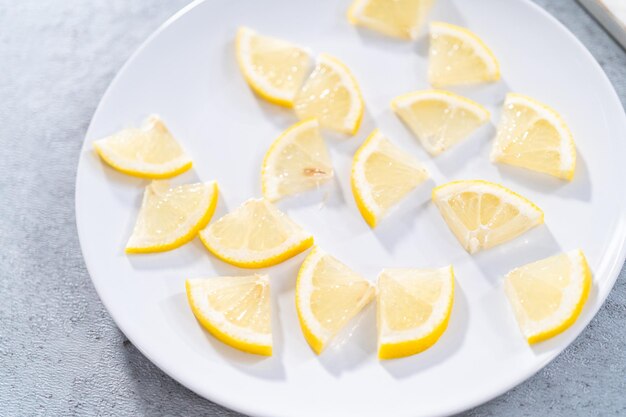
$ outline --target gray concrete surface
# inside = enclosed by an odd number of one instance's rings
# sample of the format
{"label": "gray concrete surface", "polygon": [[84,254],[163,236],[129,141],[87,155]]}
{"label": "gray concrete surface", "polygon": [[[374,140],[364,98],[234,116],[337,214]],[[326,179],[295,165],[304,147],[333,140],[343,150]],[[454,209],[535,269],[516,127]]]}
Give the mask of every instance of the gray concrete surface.
{"label": "gray concrete surface", "polygon": [[[81,256],[74,221],[74,180],[80,145],[98,101],[117,70],[142,41],[168,17],[186,4],[188,0],[26,0],[18,1],[0,0],[0,233],[0,416],[35,416],[107,415],[124,416],[197,415],[230,416],[238,415],[197,396],[161,372],[137,351],[113,323],[94,291]],[[603,308],[582,335],[558,358],[537,375],[501,397],[468,412],[465,416],[561,416],[626,415],[626,274],[624,270]],[[626,53],[572,0],[536,0],[580,38],[603,67],[624,102],[626,98]]]}

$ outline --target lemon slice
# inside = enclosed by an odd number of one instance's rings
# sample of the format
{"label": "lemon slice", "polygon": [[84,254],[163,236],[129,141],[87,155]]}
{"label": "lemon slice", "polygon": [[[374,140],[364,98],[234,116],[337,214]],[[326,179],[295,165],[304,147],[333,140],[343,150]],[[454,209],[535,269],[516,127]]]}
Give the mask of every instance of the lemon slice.
{"label": "lemon slice", "polygon": [[115,169],[126,174],[143,178],[156,179],[170,178],[190,169],[193,161],[188,157],[159,117],[154,115],[146,120],[141,128],[133,128],[125,129],[109,137],[94,141],[94,147],[102,160]]}
{"label": "lemon slice", "polygon": [[188,184],[172,187],[165,181],[154,181],[145,189],[141,208],[133,231],[128,241],[126,248],[126,253],[145,253],[167,251],[181,246],[194,238],[200,229],[204,228],[213,215],[218,199],[218,184],[214,181],[203,183]]}
{"label": "lemon slice", "polygon": [[518,94],[509,93],[506,97],[491,156],[492,161],[499,162],[548,174],[570,181],[573,177],[576,163],[576,150],[572,135],[562,118],[555,110],[531,98]]}
{"label": "lemon slice", "polygon": [[434,0],[355,0],[350,8],[348,12],[348,20],[353,24],[362,26],[379,32],[389,36],[407,39],[415,39],[427,14],[433,5]]}
{"label": "lemon slice", "polygon": [[591,285],[591,273],[583,252],[578,249],[537,261],[515,269],[508,273],[505,279],[505,291],[513,309],[522,333],[529,343],[533,344],[550,338],[564,331],[576,321],[588,297]]}
{"label": "lemon slice", "polygon": [[379,274],[378,281],[377,311],[378,323],[378,355],[380,359],[390,359],[408,356],[424,351],[436,343],[447,327],[452,308],[454,296],[454,270],[450,266],[437,269],[385,269]]}
{"label": "lemon slice", "polygon": [[319,131],[319,125],[316,119],[310,119],[298,123],[289,128],[276,139],[266,153],[263,163],[261,178],[264,197],[271,201],[275,201],[285,196],[296,194],[309,189],[317,187],[333,178],[333,172],[332,163],[325,143]]}
{"label": "lemon slice", "polygon": [[294,103],[295,112],[300,119],[317,118],[321,126],[348,134],[355,134],[359,127],[364,110],[364,104],[359,87],[347,66],[335,58],[322,53],[319,57],[315,68],[296,97]]}
{"label": "lemon slice", "polygon": [[500,185],[480,180],[468,180],[451,182],[434,188],[432,194],[432,198],[444,219],[463,247],[470,253],[474,253],[482,249],[487,249],[517,237],[531,228],[542,223],[544,218],[543,213],[537,206],[525,198]]}
{"label": "lemon slice", "polygon": [[430,26],[429,66],[428,75],[431,85],[438,86],[470,84],[496,81],[500,79],[500,73],[499,64],[494,54],[477,35],[465,28],[442,22],[433,22]]}
{"label": "lemon slice", "polygon": [[375,294],[375,288],[366,280],[338,260],[322,251],[318,247],[314,247],[303,263],[298,274],[296,284],[296,307],[299,319],[305,338],[311,347],[317,354],[321,353],[335,335],[355,317],[373,298]]}
{"label": "lemon slice", "polygon": [[399,202],[411,191],[428,178],[428,172],[422,167],[418,161],[389,141],[377,128],[372,133],[354,155],[351,176],[352,189],[356,203],[363,217],[371,227],[375,227],[379,220],[386,214],[388,210]]}
{"label": "lemon slice", "polygon": [[251,276],[223,277],[200,279],[186,279],[186,291],[189,304],[193,313],[202,326],[220,341],[234,348],[250,353],[268,356],[272,355],[271,311],[269,279],[267,275],[255,275]]}
{"label": "lemon slice", "polygon": [[488,110],[478,103],[459,95],[450,92],[439,90],[427,90],[406,94],[395,98],[392,102],[392,108],[396,113],[417,137],[426,150],[432,155],[438,155],[464,139],[474,131],[489,120],[490,114]]}
{"label": "lemon slice", "polygon": [[313,63],[311,55],[307,49],[283,40],[261,35],[246,27],[241,27],[237,33],[236,46],[239,66],[246,80],[252,89],[262,97],[272,103],[292,108],[294,98],[311,70]]}
{"label": "lemon slice", "polygon": [[250,199],[233,211],[214,222],[199,233],[200,238],[209,251],[222,260],[233,265],[246,268],[260,268],[274,265],[294,256],[310,247],[313,243],[313,237],[290,219],[273,205],[265,199]]}

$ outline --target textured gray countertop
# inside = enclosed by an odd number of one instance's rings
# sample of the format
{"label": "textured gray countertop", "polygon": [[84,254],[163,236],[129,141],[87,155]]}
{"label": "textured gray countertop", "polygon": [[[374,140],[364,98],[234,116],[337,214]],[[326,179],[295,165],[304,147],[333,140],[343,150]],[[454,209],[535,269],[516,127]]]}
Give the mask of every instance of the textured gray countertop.
{"label": "textured gray countertop", "polygon": [[[81,256],[74,219],[74,181],[79,152],[88,123],[106,87],[122,64],[147,36],[189,0],[101,0],[79,1],[55,0],[0,1],[0,139],[2,146],[0,173],[0,416],[107,415],[197,415],[234,416],[239,415],[195,395],[164,374],[138,351],[117,328],[96,295]],[[582,335],[560,356],[531,379],[498,398],[465,414],[469,416],[523,416],[626,415],[626,274],[624,270],[603,307]],[[626,99],[626,54],[574,0],[537,0],[585,44],[611,79],[623,103]]]}

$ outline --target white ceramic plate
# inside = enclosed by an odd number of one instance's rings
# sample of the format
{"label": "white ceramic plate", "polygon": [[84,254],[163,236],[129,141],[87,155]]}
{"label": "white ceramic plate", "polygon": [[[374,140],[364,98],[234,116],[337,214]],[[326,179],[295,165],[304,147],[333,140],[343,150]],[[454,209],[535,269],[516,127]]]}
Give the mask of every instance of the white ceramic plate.
{"label": "white ceramic plate", "polygon": [[[430,18],[467,26],[485,39],[501,62],[503,79],[500,83],[457,90],[492,109],[495,124],[506,91],[528,94],[555,107],[566,118],[577,142],[579,161],[574,181],[570,183],[490,164],[488,156],[495,125],[485,126],[466,142],[438,158],[430,158],[390,110],[389,101],[401,93],[426,88],[427,42],[424,36],[414,43],[394,41],[348,25],[345,14],[349,1],[213,0],[190,5],[171,19],[146,42],[119,73],[101,101],[88,130],[77,173],[76,216],[83,253],[95,287],[114,320],[136,347],[168,374],[202,396],[239,411],[257,416],[425,416],[451,414],[485,402],[528,378],[562,351],[594,316],[610,290],[624,262],[626,230],[623,157],[626,153],[626,118],[613,88],[588,51],[557,21],[527,0],[440,0]],[[275,355],[267,359],[237,352],[212,338],[198,325],[186,303],[184,285],[185,278],[248,273],[212,258],[197,239],[178,250],[160,254],[127,256],[122,252],[132,227],[146,182],[119,174],[101,163],[91,148],[93,140],[138,123],[151,112],[160,114],[194,159],[194,169],[174,182],[217,179],[222,190],[215,219],[260,192],[259,170],[264,152],[273,139],[296,119],[289,111],[263,102],[252,93],[239,73],[234,54],[234,35],[240,24],[338,56],[354,70],[368,107],[359,135],[350,139],[328,138],[338,180],[321,190],[282,202],[279,206],[314,234],[319,245],[373,281],[382,267],[428,267],[454,264],[457,277],[456,299],[448,330],[434,347],[418,356],[385,362],[376,361],[374,306],[370,307],[333,348],[316,358],[301,335],[294,304],[294,279],[304,254],[267,271],[272,278]],[[462,249],[428,199],[433,181],[416,192],[375,230],[370,230],[357,212],[348,184],[352,152],[375,126],[426,163],[436,185],[455,179],[479,178],[500,182],[536,202],[545,212],[546,224],[507,244],[471,257]],[[560,336],[532,348],[523,341],[502,290],[501,278],[510,268],[578,246],[584,250],[594,273],[594,286],[589,300],[576,324]]]}

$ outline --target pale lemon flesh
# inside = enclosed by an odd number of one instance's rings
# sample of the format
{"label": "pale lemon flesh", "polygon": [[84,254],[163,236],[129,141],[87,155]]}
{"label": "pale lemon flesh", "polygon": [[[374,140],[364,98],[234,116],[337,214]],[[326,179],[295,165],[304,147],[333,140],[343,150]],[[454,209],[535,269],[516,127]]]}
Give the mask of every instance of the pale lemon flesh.
{"label": "pale lemon flesh", "polygon": [[348,12],[348,18],[351,23],[371,29],[386,35],[403,39],[415,39],[426,17],[435,0],[355,0],[350,8]]}

